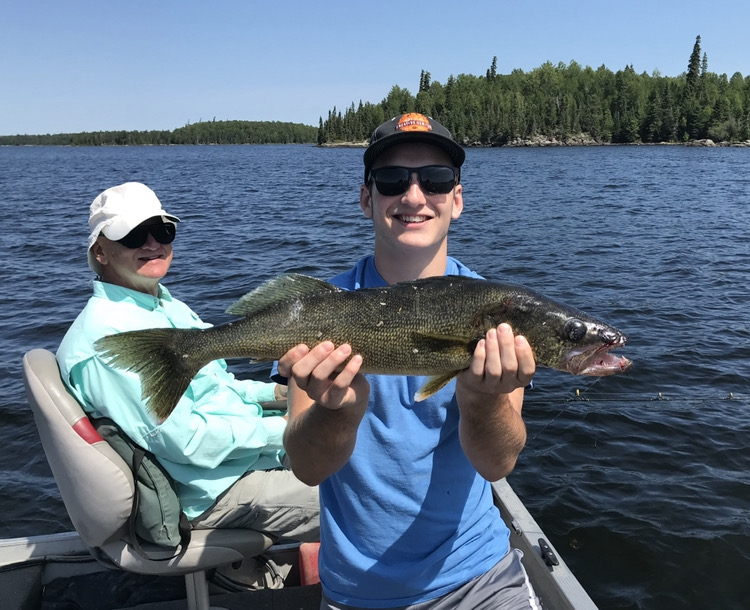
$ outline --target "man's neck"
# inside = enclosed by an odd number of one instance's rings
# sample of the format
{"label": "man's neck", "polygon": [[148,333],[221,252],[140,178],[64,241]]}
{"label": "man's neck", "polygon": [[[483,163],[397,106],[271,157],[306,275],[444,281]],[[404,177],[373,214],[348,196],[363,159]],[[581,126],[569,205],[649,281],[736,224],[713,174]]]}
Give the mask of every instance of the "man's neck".
{"label": "man's neck", "polygon": [[374,256],[375,267],[383,279],[390,284],[424,278],[444,275],[447,267],[447,244],[436,253],[427,255],[424,250],[414,253],[400,253],[396,255],[390,252],[384,253],[383,249],[376,248]]}
{"label": "man's neck", "polygon": [[102,281],[147,294],[156,297],[159,295],[159,279],[154,279],[150,278],[136,282],[134,281],[126,281],[122,278],[113,274],[108,274],[102,273],[101,275]]}

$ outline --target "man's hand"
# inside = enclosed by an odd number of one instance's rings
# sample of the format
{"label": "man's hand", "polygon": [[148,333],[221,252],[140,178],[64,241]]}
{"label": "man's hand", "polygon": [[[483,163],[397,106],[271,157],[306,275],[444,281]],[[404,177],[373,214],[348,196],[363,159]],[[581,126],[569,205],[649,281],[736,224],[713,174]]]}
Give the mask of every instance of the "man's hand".
{"label": "man's hand", "polygon": [[535,372],[535,362],[531,348],[524,336],[514,336],[511,327],[507,324],[500,324],[497,329],[491,329],[487,332],[486,337],[477,344],[471,363],[468,369],[459,375],[457,382],[457,394],[473,393],[494,395],[508,394],[519,388],[527,387]]}
{"label": "man's hand", "polygon": [[297,388],[302,390],[317,404],[331,410],[336,410],[362,401],[366,403],[370,385],[359,372],[362,362],[361,355],[351,355],[351,348],[347,343],[336,348],[332,342],[326,341],[311,349],[305,345],[299,345],[287,352],[278,362],[278,370],[282,375],[292,378]]}

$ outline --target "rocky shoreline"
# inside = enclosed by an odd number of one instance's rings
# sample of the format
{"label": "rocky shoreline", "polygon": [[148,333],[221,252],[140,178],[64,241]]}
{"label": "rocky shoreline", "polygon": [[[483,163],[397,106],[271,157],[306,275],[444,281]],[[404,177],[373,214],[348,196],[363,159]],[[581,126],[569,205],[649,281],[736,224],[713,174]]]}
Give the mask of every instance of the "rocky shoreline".
{"label": "rocky shoreline", "polygon": [[[511,147],[556,147],[579,146],[681,146],[704,147],[743,147],[750,148],[750,140],[739,142],[715,142],[710,139],[693,140],[685,142],[634,143],[624,144],[614,144],[610,142],[596,140],[584,133],[559,139],[553,136],[543,136],[539,135],[528,138],[515,138],[504,143],[486,144],[477,142],[465,141],[461,144],[468,148]],[[339,147],[364,148],[368,146],[367,140],[360,142],[340,142],[319,144],[320,147]]]}
{"label": "rocky shoreline", "polygon": [[693,140],[686,142],[630,143],[626,144],[614,144],[610,142],[602,141],[598,141],[584,133],[558,139],[553,136],[534,136],[530,138],[517,138],[501,145],[511,147],[544,147],[567,146],[681,146],[714,147],[750,147],[750,140],[742,142],[719,142],[717,143],[710,139]]}

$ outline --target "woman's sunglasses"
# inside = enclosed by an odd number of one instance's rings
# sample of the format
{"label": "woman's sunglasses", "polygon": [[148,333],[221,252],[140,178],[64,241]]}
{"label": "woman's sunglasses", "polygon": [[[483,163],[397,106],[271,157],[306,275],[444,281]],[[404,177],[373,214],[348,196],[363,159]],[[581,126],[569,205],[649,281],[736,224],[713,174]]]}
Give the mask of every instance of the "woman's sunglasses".
{"label": "woman's sunglasses", "polygon": [[135,228],[117,242],[130,249],[136,249],[142,247],[148,239],[149,233],[159,244],[169,244],[174,241],[176,234],[176,225],[173,223],[165,223],[146,226],[139,226]]}
{"label": "woman's sunglasses", "polygon": [[431,165],[415,168],[392,166],[383,167],[371,170],[370,180],[375,182],[378,191],[385,196],[392,196],[401,195],[409,189],[412,174],[416,173],[420,187],[425,194],[447,194],[456,186],[458,179],[458,169],[448,166]]}

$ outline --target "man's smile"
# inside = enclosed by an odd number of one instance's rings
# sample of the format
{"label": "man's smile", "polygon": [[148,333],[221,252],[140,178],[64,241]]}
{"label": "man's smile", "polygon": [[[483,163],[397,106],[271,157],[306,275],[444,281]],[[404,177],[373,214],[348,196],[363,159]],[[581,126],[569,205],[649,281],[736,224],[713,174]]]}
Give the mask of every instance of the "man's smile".
{"label": "man's smile", "polygon": [[422,223],[430,220],[430,217],[422,215],[413,215],[399,214],[395,214],[394,218],[404,223]]}

